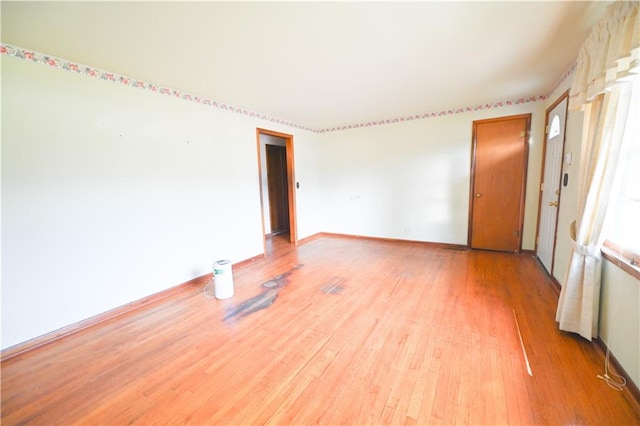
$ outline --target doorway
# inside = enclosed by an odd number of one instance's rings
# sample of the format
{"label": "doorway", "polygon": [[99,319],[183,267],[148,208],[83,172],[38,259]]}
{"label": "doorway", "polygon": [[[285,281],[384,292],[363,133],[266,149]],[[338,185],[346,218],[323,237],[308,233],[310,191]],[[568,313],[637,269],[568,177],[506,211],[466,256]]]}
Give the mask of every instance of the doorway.
{"label": "doorway", "polygon": [[261,206],[262,212],[263,236],[265,250],[267,254],[267,239],[276,236],[286,236],[288,243],[297,243],[297,234],[295,206],[295,184],[293,154],[293,135],[257,128],[257,142],[259,165]]}
{"label": "doorway", "polygon": [[267,143],[265,146],[268,196],[270,234],[275,235],[289,232],[288,203],[286,156],[286,147]]}
{"label": "doorway", "polygon": [[565,130],[568,102],[568,92],[566,92],[546,111],[545,124],[545,141],[543,157],[541,190],[538,212],[538,225],[536,239],[536,254],[549,274],[553,273],[554,258],[561,187],[562,164],[564,156]]}
{"label": "doorway", "polygon": [[517,252],[521,251],[528,147],[528,136],[530,128],[531,114],[526,114],[499,118],[474,121],[473,128],[471,184],[468,244],[470,248],[510,252]]}

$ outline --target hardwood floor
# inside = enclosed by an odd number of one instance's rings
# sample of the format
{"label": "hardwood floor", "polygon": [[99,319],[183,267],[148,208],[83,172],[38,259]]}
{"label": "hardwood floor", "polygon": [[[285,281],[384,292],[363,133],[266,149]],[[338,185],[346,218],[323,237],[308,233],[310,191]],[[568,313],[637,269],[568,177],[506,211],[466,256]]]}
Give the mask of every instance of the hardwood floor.
{"label": "hardwood floor", "polygon": [[[603,357],[594,344],[558,330],[554,321],[557,293],[532,255],[439,249],[418,244],[320,236],[295,248],[278,239],[267,242],[269,256],[234,271],[235,297],[225,300],[208,299],[200,288],[180,294],[21,355],[2,364],[2,424],[313,424],[640,424],[640,409],[628,392],[615,392],[595,376],[603,373]],[[526,349],[532,375],[528,373],[522,347]]]}

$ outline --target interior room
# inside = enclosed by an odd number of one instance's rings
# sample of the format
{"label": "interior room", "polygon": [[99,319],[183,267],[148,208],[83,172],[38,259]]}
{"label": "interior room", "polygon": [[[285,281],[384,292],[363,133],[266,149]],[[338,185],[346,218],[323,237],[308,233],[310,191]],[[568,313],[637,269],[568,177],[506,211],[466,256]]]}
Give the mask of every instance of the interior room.
{"label": "interior room", "polygon": [[[615,209],[607,194],[637,190],[638,146],[622,141],[605,172],[590,142],[632,140],[632,118],[638,110],[639,2],[69,2],[1,1],[2,280],[1,284],[2,420],[10,424],[188,423],[533,424],[640,423],[640,279],[637,220],[630,220],[639,202]],[[588,39],[623,26],[602,62],[619,68],[597,80],[590,74],[597,62]],[[230,297],[216,297],[215,262],[228,259],[235,289]],[[611,132],[606,107],[623,103],[627,127]],[[599,174],[609,189],[589,195]]]}

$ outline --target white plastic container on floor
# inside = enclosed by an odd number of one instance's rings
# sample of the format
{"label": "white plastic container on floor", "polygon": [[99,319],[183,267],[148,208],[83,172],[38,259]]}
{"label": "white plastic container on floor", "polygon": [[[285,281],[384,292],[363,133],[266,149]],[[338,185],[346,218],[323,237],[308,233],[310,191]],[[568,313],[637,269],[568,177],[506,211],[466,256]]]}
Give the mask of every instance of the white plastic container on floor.
{"label": "white plastic container on floor", "polygon": [[234,294],[233,275],[232,270],[232,265],[230,260],[220,260],[214,262],[213,268],[214,286],[215,297],[218,299],[226,299],[232,297]]}

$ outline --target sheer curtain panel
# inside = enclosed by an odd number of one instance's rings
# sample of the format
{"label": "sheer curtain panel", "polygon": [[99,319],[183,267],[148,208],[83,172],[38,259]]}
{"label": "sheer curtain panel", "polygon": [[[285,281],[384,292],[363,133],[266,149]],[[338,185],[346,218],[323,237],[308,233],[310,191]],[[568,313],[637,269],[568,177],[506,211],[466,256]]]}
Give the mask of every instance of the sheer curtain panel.
{"label": "sheer curtain panel", "polygon": [[601,273],[601,247],[604,241],[603,225],[617,172],[623,143],[631,135],[627,128],[627,121],[639,119],[628,116],[629,105],[639,92],[631,90],[638,80],[635,76],[640,70],[640,22],[638,14],[639,3],[618,1],[610,5],[604,17],[597,23],[579,51],[574,79],[570,92],[569,109],[585,111],[581,151],[581,162],[579,178],[577,219],[572,230],[573,247],[570,262],[562,286],[556,316],[560,329],[577,333],[588,340],[598,336],[598,323]]}

